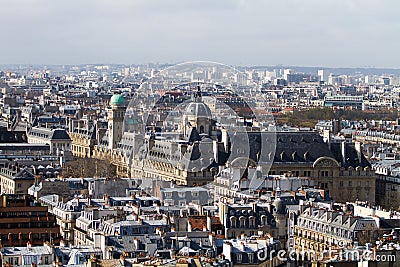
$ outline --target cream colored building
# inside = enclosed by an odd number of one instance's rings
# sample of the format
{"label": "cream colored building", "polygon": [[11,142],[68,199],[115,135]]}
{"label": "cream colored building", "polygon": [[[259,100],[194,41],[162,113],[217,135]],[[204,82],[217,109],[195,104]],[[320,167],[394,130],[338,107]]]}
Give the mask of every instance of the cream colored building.
{"label": "cream colored building", "polygon": [[71,139],[65,129],[54,129],[39,127],[31,127],[27,132],[28,143],[46,144],[50,144],[50,152],[54,155],[63,151],[71,151]]}
{"label": "cream colored building", "polygon": [[34,183],[35,177],[33,173],[27,168],[23,168],[21,169],[16,166],[7,167],[7,166],[0,169],[0,193],[11,194],[27,194],[29,187]]}
{"label": "cream colored building", "polygon": [[326,208],[316,207],[303,207],[303,209],[297,220],[297,224],[294,227],[294,248],[299,251],[314,251],[316,257],[320,257],[323,251],[334,250],[339,250],[343,248],[350,247],[356,242],[361,245],[374,241],[378,227],[374,218],[372,217],[359,217],[350,215],[343,212]]}
{"label": "cream colored building", "polygon": [[71,146],[72,154],[77,157],[90,158],[92,157],[94,147],[97,143],[96,136],[96,126],[93,126],[89,129],[74,129],[71,133],[70,131],[69,135],[72,141]]}

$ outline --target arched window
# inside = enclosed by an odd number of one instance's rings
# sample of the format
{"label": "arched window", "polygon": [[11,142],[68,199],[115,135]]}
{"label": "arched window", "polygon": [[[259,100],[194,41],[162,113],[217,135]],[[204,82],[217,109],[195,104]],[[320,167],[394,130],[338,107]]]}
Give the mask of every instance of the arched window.
{"label": "arched window", "polygon": [[242,216],[239,218],[240,224],[240,226],[241,228],[246,226],[246,220],[244,216]]}
{"label": "arched window", "polygon": [[230,218],[230,224],[231,228],[236,228],[236,217],[232,216]]}
{"label": "arched window", "polygon": [[267,219],[266,215],[262,215],[261,218],[261,222],[262,226],[268,225],[267,224]]}
{"label": "arched window", "polygon": [[249,219],[249,226],[250,228],[254,228],[255,226],[255,217],[254,216],[250,216]]}

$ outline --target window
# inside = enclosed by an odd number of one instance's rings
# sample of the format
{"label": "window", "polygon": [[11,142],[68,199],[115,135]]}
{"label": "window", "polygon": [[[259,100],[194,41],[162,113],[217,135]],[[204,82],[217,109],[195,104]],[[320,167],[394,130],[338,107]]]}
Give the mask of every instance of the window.
{"label": "window", "polygon": [[174,201],[170,199],[169,200],[165,200],[164,203],[164,205],[169,206],[173,206],[174,205]]}
{"label": "window", "polygon": [[262,225],[263,226],[267,225],[267,219],[266,215],[262,215],[261,217],[261,221]]}
{"label": "window", "polygon": [[352,181],[349,181],[348,184],[349,187],[352,187]]}
{"label": "window", "polygon": [[249,219],[249,227],[251,228],[255,227],[255,217],[251,216]]}
{"label": "window", "polygon": [[339,184],[340,187],[343,187],[344,186],[344,182],[342,181],[340,181]]}
{"label": "window", "polygon": [[236,217],[232,216],[230,219],[230,225],[232,228],[236,228]]}
{"label": "window", "polygon": [[237,262],[240,263],[242,262],[242,254],[240,253],[238,253],[236,254],[237,258]]}
{"label": "window", "polygon": [[249,263],[253,263],[254,259],[254,254],[252,253],[248,253],[248,259]]}
{"label": "window", "polygon": [[321,171],[321,177],[328,177],[329,176],[329,172],[327,171]]}
{"label": "window", "polygon": [[245,227],[245,218],[244,217],[240,217],[239,221],[240,219],[240,225],[241,229],[243,227]]}

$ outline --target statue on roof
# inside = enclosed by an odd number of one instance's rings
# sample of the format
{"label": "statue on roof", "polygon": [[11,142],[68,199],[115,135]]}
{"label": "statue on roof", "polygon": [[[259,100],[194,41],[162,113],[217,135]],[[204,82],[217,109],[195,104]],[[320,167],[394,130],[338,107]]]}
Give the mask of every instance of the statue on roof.
{"label": "statue on roof", "polygon": [[202,97],[201,93],[201,89],[199,85],[198,84],[197,89],[194,93],[194,100],[197,102],[201,102],[201,95]]}

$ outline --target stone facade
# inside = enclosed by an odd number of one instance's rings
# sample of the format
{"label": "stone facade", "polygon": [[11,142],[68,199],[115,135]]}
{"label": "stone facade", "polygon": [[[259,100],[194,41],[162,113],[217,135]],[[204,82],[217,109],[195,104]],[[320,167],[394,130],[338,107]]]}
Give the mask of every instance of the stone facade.
{"label": "stone facade", "polygon": [[311,207],[304,207],[297,219],[297,223],[294,227],[294,248],[300,251],[311,250],[318,254],[328,250],[331,248],[337,248],[352,247],[354,240],[360,244],[370,243],[375,239],[378,228],[374,218],[370,217],[358,217],[336,210],[325,208]]}

